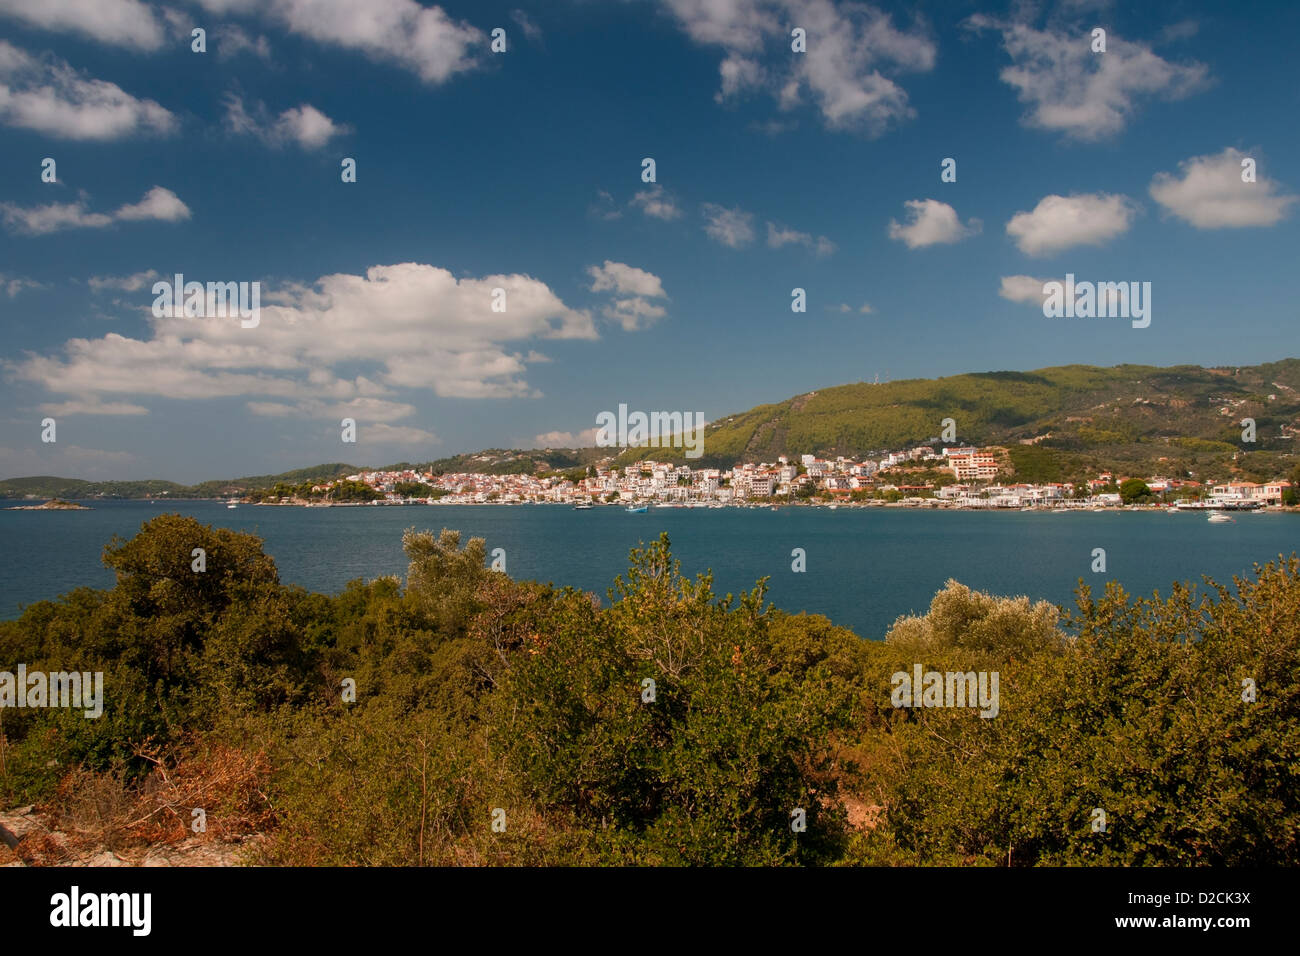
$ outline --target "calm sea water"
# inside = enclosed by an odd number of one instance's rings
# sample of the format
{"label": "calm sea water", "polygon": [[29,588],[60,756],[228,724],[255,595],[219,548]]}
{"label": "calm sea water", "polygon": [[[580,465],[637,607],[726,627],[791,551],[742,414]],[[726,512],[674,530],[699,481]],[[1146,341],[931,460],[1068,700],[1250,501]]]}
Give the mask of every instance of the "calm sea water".
{"label": "calm sea water", "polygon": [[[880,638],[899,614],[923,611],[948,578],[998,594],[1022,594],[1070,605],[1078,577],[1099,588],[1107,577],[1119,580],[1133,594],[1166,593],[1174,580],[1199,580],[1203,573],[1224,582],[1282,554],[1300,550],[1300,514],[1238,515],[1234,524],[1211,525],[1202,515],[1154,513],[1001,513],[793,508],[777,510],[651,509],[647,514],[629,514],[616,507],[577,512],[566,506],[423,506],[314,509],[242,506],[231,511],[221,502],[88,502],[94,510],[82,512],[0,511],[0,617],[13,618],[23,606],[83,586],[110,587],[114,578],[99,559],[112,535],[132,536],[151,515],[177,510],[210,524],[256,533],[278,565],[282,581],[322,592],[338,592],[349,579],[406,572],[400,537],[404,528],[455,529],[505,550],[511,576],[569,585],[605,596],[615,576],[626,571],[628,550],[667,531],[685,573],[713,570],[718,594],[751,588],[759,577],[770,576],[769,600],[785,610],[818,612],[866,637]],[[1106,549],[1108,574],[1091,573],[1092,550]],[[806,573],[793,573],[791,551],[806,551]]]}

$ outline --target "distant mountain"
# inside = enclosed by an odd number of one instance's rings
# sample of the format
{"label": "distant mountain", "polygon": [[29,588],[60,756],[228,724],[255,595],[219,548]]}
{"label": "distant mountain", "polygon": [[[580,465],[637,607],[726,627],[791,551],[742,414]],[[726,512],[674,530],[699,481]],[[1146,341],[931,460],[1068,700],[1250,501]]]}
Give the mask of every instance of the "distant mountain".
{"label": "distant mountain", "polygon": [[[706,428],[702,458],[688,461],[679,449],[635,448],[621,454],[617,464],[650,458],[724,467],[743,461],[775,461],[779,455],[810,454],[856,458],[939,440],[946,417],[955,420],[958,444],[1009,446],[1017,470],[1062,474],[1091,463],[1190,466],[1231,461],[1233,454],[1247,450],[1260,466],[1277,467],[1294,451],[1300,422],[1300,360],[1288,359],[1264,365],[1214,368],[1123,365],[1111,368],[1075,365],[1026,372],[1000,371],[876,384],[860,383],[823,389],[720,418]],[[1257,442],[1242,444],[1242,418],[1256,421]]]}
{"label": "distant mountain", "polygon": [[[48,476],[37,476],[0,480],[0,499],[28,498],[117,499],[162,498],[224,498],[258,488],[269,488],[281,482],[292,485],[332,479],[356,473],[370,467],[341,463],[327,463],[277,474],[205,481],[191,486],[155,479],[127,481],[96,481]],[[378,466],[377,470],[431,470],[436,473],[473,472],[492,474],[527,474],[584,469],[589,464],[610,458],[609,449],[580,449],[507,450],[495,449],[422,463],[401,462],[389,465]]]}
{"label": "distant mountain", "polygon": [[[706,428],[702,458],[686,459],[681,448],[632,448],[613,459],[618,467],[648,458],[724,468],[745,461],[774,461],[780,455],[860,458],[940,440],[946,417],[955,420],[957,444],[1007,446],[1017,475],[1028,480],[1066,480],[1103,468],[1128,468],[1140,473],[1231,472],[1261,479],[1290,472],[1295,466],[1300,420],[1300,359],[1287,359],[1262,365],[1217,367],[1120,365],[1109,369],[1075,364],[1026,372],[1000,371],[872,384],[865,382],[822,389],[718,419]],[[191,487],[160,480],[95,482],[46,476],[0,480],[0,498],[44,497],[89,498],[223,497],[251,489],[335,478],[362,470],[360,465],[329,463],[278,474],[209,481]],[[607,448],[493,449],[416,464],[401,462],[381,470],[420,469],[443,473],[531,474],[582,469],[611,457]],[[1242,443],[1242,418],[1256,422],[1257,441]]]}
{"label": "distant mountain", "polygon": [[572,449],[547,448],[539,450],[511,450],[493,449],[436,460],[428,466],[436,473],[531,474],[582,469],[599,461],[611,458],[611,449],[590,448]]}
{"label": "distant mountain", "polygon": [[115,498],[185,497],[189,489],[185,486],[173,482],[155,479],[131,481],[88,481],[79,479],[48,476],[33,476],[0,481],[0,499],[33,497],[40,498],[80,499],[96,497]]}
{"label": "distant mountain", "polygon": [[0,480],[0,499],[32,497],[49,498],[97,498],[120,499],[155,498],[208,498],[225,497],[252,488],[269,487],[280,481],[291,483],[332,478],[355,473],[358,467],[342,463],[329,463],[273,475],[251,476],[243,478],[207,481],[191,486],[155,479],[118,481],[90,481],[49,476],[39,476]]}

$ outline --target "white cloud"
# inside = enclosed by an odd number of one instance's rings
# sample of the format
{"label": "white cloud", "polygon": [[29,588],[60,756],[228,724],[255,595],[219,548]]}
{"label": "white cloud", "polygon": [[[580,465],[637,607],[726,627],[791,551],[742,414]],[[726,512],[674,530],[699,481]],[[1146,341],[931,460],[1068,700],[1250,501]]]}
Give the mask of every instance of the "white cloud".
{"label": "white cloud", "polygon": [[938,244],[954,243],[979,233],[983,227],[979,219],[972,219],[963,225],[955,209],[948,204],[931,199],[919,200],[909,200],[904,203],[907,210],[908,221],[905,225],[891,219],[888,229],[889,238],[903,242],[912,249]]}
{"label": "white cloud", "polygon": [[1006,230],[1022,252],[1032,256],[1049,255],[1077,245],[1099,245],[1127,231],[1137,211],[1131,202],[1123,196],[1099,193],[1069,196],[1050,195],[1043,198],[1031,212],[1018,212],[1007,224]]}
{"label": "white cloud", "polygon": [[602,312],[606,317],[618,322],[625,331],[632,332],[644,329],[666,314],[665,307],[652,303],[642,296],[634,296],[629,298],[616,299],[612,304],[606,306]]}
{"label": "white cloud", "polygon": [[113,290],[125,292],[136,292],[160,277],[160,273],[152,269],[124,276],[93,276],[88,279],[88,284],[93,291],[100,292],[107,290]]}
{"label": "white cloud", "polygon": [[429,84],[439,84],[478,65],[480,54],[487,51],[487,39],[481,31],[467,22],[453,20],[440,6],[426,6],[410,0],[277,0],[197,0],[210,13],[260,15],[279,23],[292,33],[320,43],[358,52],[374,61],[390,63],[410,71]]}
{"label": "white cloud", "polygon": [[590,266],[587,271],[592,278],[591,292],[613,291],[620,294],[628,294],[652,297],[666,297],[660,278],[649,272],[623,263],[606,260],[602,266]]}
{"label": "white cloud", "polygon": [[1001,297],[1010,301],[1038,306],[1042,306],[1046,297],[1043,291],[1044,284],[1050,280],[1041,279],[1026,275],[1002,276],[999,292]]}
{"label": "white cloud", "polygon": [[[889,15],[864,3],[836,5],[829,0],[664,0],[666,6],[692,41],[723,48],[718,99],[725,100],[754,90],[767,90],[783,109],[792,109],[810,98],[827,127],[878,134],[893,122],[913,116],[906,92],[887,74],[932,70],[937,48],[921,29],[901,30],[895,27]],[[807,31],[807,53],[792,55],[790,31],[795,24]]]}
{"label": "white cloud", "polygon": [[264,103],[256,102],[251,112],[245,108],[242,98],[234,94],[228,94],[225,99],[226,109],[225,125],[232,133],[253,135],[268,145],[278,147],[293,143],[305,149],[315,149],[325,145],[334,137],[350,131],[349,127],[336,123],[312,105],[304,104],[286,110],[272,118]]}
{"label": "white cloud", "polygon": [[631,201],[631,205],[640,209],[647,216],[663,220],[672,220],[680,217],[682,212],[675,202],[660,185],[655,184],[648,190],[637,192]]}
{"label": "white cloud", "polygon": [[538,448],[583,448],[595,446],[598,429],[593,427],[579,432],[561,431],[553,431],[536,435],[533,440]]}
{"label": "white cloud", "polygon": [[255,414],[264,417],[304,418],[338,420],[347,416],[371,426],[380,423],[387,423],[411,416],[416,410],[414,405],[362,395],[343,401],[327,401],[315,398],[306,398],[293,403],[249,401],[246,406]]}
{"label": "white cloud", "polygon": [[76,399],[64,402],[42,404],[39,409],[42,413],[54,416],[84,415],[131,416],[149,414],[146,407],[127,402],[103,402],[97,395],[84,399]]}
{"label": "white cloud", "polygon": [[255,38],[236,24],[222,24],[210,32],[214,35],[217,57],[222,60],[230,59],[244,53],[249,53],[263,60],[270,60],[271,50],[267,37],[259,35]]}
{"label": "white cloud", "polygon": [[155,101],[136,99],[113,83],[88,77],[75,71],[68,63],[51,57],[38,59],[0,38],[0,122],[10,126],[32,130],[58,138],[77,140],[110,140],[147,132],[162,134],[171,133],[178,125],[175,117]]}
{"label": "white cloud", "polygon": [[9,203],[0,203],[0,214],[11,231],[36,235],[45,234],[72,228],[103,228],[116,221],[156,220],[165,221],[178,221],[190,218],[190,210],[172,191],[155,185],[138,203],[123,205],[111,214],[89,212],[84,195],[72,203],[55,203],[34,207],[22,207]]}
{"label": "white cloud", "polygon": [[1258,175],[1254,183],[1242,182],[1244,153],[1230,147],[1218,154],[1195,157],[1179,163],[1179,175],[1162,172],[1156,174],[1150,185],[1150,195],[1166,211],[1201,229],[1271,226],[1280,221],[1299,197],[1280,193],[1279,183]]}
{"label": "white cloud", "polygon": [[[505,274],[458,278],[445,269],[415,262],[371,267],[364,275],[336,274],[263,294],[259,326],[246,330],[233,318],[157,318],[142,308],[152,332],[139,339],[116,334],[67,340],[57,354],[38,354],[5,363],[11,374],[72,400],[107,402],[152,396],[183,400],[244,397],[256,415],[339,419],[345,411],[362,424],[390,423],[415,414],[415,405],[401,400],[395,390],[410,389],[459,398],[533,397],[537,394],[524,378],[530,357],[511,348],[509,343],[543,339],[595,339],[596,333],[591,314],[567,307],[544,283],[527,275]],[[492,312],[494,288],[505,288],[507,312]],[[200,282],[212,276],[186,275]]]}
{"label": "white cloud", "polygon": [[22,292],[39,289],[45,287],[42,283],[25,277],[15,276],[10,276],[0,273],[0,289],[11,299],[15,297]]}
{"label": "white cloud", "polygon": [[714,99],[721,102],[751,88],[759,87],[763,84],[766,75],[761,65],[753,59],[733,53],[725,57],[719,68],[721,83],[719,90]]}
{"label": "white cloud", "polygon": [[358,429],[358,443],[363,442],[368,445],[436,445],[441,441],[434,433],[412,426],[397,426],[384,423],[367,424],[363,431]]}
{"label": "white cloud", "polygon": [[1092,53],[1090,29],[1067,28],[1037,30],[1025,23],[1004,22],[978,13],[966,22],[974,29],[992,28],[1001,32],[1004,47],[1013,62],[999,73],[1002,80],[1017,90],[1019,100],[1030,108],[1024,118],[1026,125],[1064,133],[1068,137],[1085,141],[1104,139],[1119,133],[1134,115],[1143,97],[1182,98],[1207,86],[1208,70],[1202,63],[1176,64],[1164,60],[1145,45],[1123,39],[1108,31],[1106,52]]}
{"label": "white cloud", "polygon": [[148,6],[137,0],[5,0],[0,0],[0,13],[21,20],[29,26],[51,31],[75,33],[83,37],[113,45],[148,51],[157,50],[164,42],[163,26]]}
{"label": "white cloud", "polygon": [[626,332],[642,330],[666,314],[665,308],[648,300],[656,298],[667,298],[660,279],[647,271],[621,263],[606,260],[602,266],[590,266],[587,271],[592,278],[591,292],[612,292],[622,297],[605,306],[602,311],[605,316],[619,323]]}
{"label": "white cloud", "polygon": [[709,237],[732,248],[739,248],[752,242],[755,237],[752,215],[738,208],[729,208],[713,203],[706,203],[701,207],[706,220],[705,231]]}
{"label": "white cloud", "polygon": [[73,203],[53,203],[42,206],[23,208],[11,203],[0,203],[0,215],[3,215],[6,227],[12,231],[33,234],[45,234],[69,228],[99,228],[111,224],[112,219],[110,215],[89,212],[83,200]]}
{"label": "white cloud", "polygon": [[769,221],[767,225],[767,245],[772,248],[778,248],[792,244],[802,245],[812,250],[817,256],[825,256],[834,252],[836,248],[835,244],[825,236],[814,237],[810,234],[779,226]]}
{"label": "white cloud", "polygon": [[116,220],[128,221],[139,220],[180,221],[191,217],[190,209],[172,191],[156,185],[147,192],[139,203],[123,205],[113,215]]}

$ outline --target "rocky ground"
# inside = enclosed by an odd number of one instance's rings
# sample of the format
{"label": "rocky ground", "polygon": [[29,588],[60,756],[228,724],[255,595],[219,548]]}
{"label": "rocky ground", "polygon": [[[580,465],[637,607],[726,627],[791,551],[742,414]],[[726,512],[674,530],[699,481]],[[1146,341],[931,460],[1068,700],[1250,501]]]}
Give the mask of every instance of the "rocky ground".
{"label": "rocky ground", "polygon": [[263,839],[260,834],[227,842],[201,833],[178,842],[152,845],[143,843],[113,847],[86,843],[50,828],[48,820],[30,806],[0,813],[0,837],[11,835],[19,840],[16,849],[12,849],[0,838],[0,866],[48,865],[109,867],[136,866],[234,866],[243,864],[245,854]]}

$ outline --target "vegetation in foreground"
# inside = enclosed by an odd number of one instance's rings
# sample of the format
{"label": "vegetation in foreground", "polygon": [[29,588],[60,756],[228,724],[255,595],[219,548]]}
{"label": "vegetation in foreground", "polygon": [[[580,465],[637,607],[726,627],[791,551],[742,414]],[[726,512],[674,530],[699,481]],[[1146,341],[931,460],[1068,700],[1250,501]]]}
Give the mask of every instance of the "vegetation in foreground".
{"label": "vegetation in foreground", "polygon": [[[259,833],[257,862],[304,865],[607,864],[1200,865],[1295,864],[1300,860],[1300,562],[1282,558],[1227,586],[1176,586],[1169,596],[1132,599],[1113,583],[1099,596],[1080,584],[1075,610],[982,594],[951,581],[923,616],[899,618],[883,642],[867,641],[819,616],[784,614],[764,604],[764,584],[741,596],[714,596],[709,576],[682,578],[666,537],[633,552],[605,607],[591,595],[514,580],[485,568],[484,542],[453,533],[407,532],[408,577],[355,581],[335,597],[282,585],[258,538],[163,514],[104,552],[118,582],[110,591],[79,589],[0,625],[0,670],[104,671],[106,711],[95,721],[74,710],[0,710],[0,808],[35,803],[64,830],[117,845],[188,838],[201,808],[209,840]],[[891,676],[919,664],[933,670],[999,672],[1000,712],[989,720],[965,708],[894,708]],[[17,849],[30,862],[59,862],[55,846],[28,838]],[[206,550],[206,571],[192,571],[193,548]]]}

